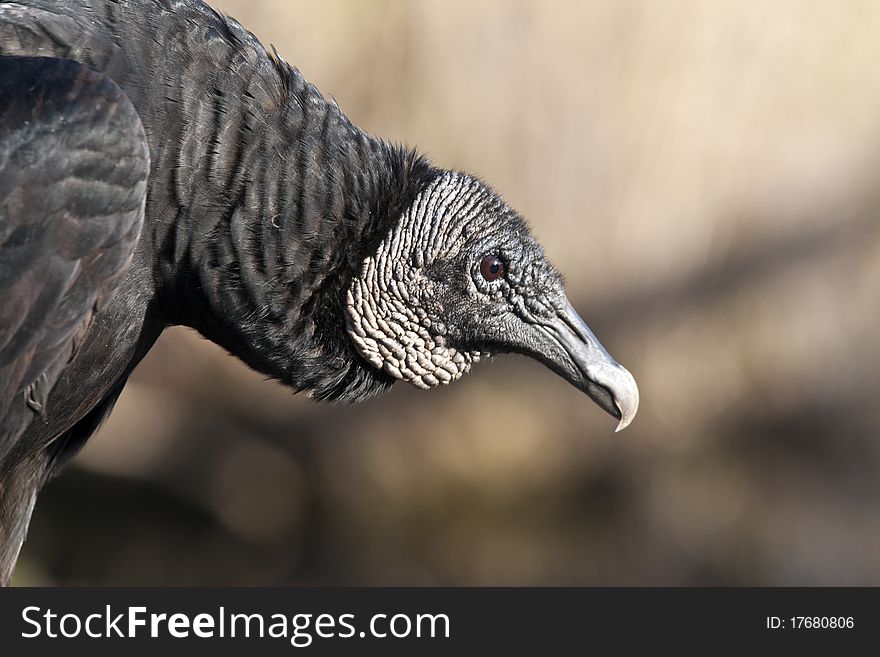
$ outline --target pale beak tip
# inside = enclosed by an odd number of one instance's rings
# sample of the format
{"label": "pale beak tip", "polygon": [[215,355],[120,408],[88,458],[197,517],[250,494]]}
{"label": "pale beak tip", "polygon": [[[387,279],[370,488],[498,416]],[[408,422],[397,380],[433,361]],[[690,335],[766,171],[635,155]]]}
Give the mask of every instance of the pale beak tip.
{"label": "pale beak tip", "polygon": [[639,392],[638,387],[634,378],[629,371],[619,365],[621,372],[618,383],[614,391],[616,393],[614,397],[615,404],[620,412],[620,420],[615,430],[616,433],[620,432],[631,424],[637,413],[639,405]]}

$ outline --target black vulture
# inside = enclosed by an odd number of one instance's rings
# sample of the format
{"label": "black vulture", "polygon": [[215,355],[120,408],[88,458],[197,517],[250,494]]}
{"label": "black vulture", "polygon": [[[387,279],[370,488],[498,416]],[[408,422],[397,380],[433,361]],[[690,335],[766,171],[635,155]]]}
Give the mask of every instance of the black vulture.
{"label": "black vulture", "polygon": [[561,280],[518,214],[476,177],[437,168],[417,153],[364,133],[293,68],[238,24],[197,0],[15,0],[0,3],[0,583],[8,583],[41,485],[64,466],[107,416],[131,372],[167,325],[189,325],[260,372],[320,399],[362,401],[401,379],[425,389],[456,380],[485,355],[516,352],[536,358],[583,391],[626,426],[637,412],[638,391],[633,377],[607,353],[566,299]]}

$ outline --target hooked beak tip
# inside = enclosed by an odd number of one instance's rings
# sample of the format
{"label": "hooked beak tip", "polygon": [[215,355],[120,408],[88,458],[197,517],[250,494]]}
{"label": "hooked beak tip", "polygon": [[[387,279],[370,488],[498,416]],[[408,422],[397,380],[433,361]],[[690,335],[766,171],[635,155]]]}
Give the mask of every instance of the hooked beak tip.
{"label": "hooked beak tip", "polygon": [[639,404],[639,392],[637,384],[631,373],[623,366],[610,359],[609,360],[588,368],[589,378],[608,392],[619,414],[619,422],[614,433],[620,432],[631,424],[637,413]]}
{"label": "hooked beak tip", "polygon": [[619,422],[614,433],[620,432],[631,424],[637,414],[639,403],[639,391],[634,377],[622,366],[615,364],[613,369],[607,368],[600,376],[596,376],[594,380],[611,393],[614,405],[619,413]]}
{"label": "hooked beak tip", "polygon": [[606,377],[604,384],[612,393],[614,403],[620,413],[620,420],[614,432],[617,433],[628,427],[632,422],[637,414],[639,403],[639,392],[637,384],[631,373],[625,368],[618,364],[612,377]]}

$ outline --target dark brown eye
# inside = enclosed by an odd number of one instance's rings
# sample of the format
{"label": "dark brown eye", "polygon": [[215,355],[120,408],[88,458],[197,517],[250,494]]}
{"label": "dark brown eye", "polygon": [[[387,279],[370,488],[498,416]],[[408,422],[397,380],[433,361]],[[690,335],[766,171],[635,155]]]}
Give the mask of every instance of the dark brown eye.
{"label": "dark brown eye", "polygon": [[505,266],[503,261],[495,255],[490,255],[483,258],[480,265],[480,272],[484,279],[490,282],[496,280],[505,274]]}

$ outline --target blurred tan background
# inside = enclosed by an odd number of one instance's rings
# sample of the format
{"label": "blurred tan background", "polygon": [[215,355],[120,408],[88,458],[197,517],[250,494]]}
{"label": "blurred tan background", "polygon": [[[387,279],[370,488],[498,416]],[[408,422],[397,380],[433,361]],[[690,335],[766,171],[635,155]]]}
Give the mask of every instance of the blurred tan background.
{"label": "blurred tan background", "polygon": [[532,361],[502,357],[448,388],[427,393],[399,386],[383,398],[355,407],[318,404],[266,381],[187,329],[169,330],[135,373],[110,420],[66,473],[44,490],[15,581],[20,583],[205,584],[623,584],[880,584],[880,333],[875,325],[880,312],[880,4],[874,2],[498,1],[214,0],[214,5],[272,44],[363,128],[428,152],[438,164],[484,176],[529,219],[551,258],[566,272],[570,297],[611,352],[637,376],[643,397],[641,411],[631,429],[614,436],[614,423],[584,396]]}

